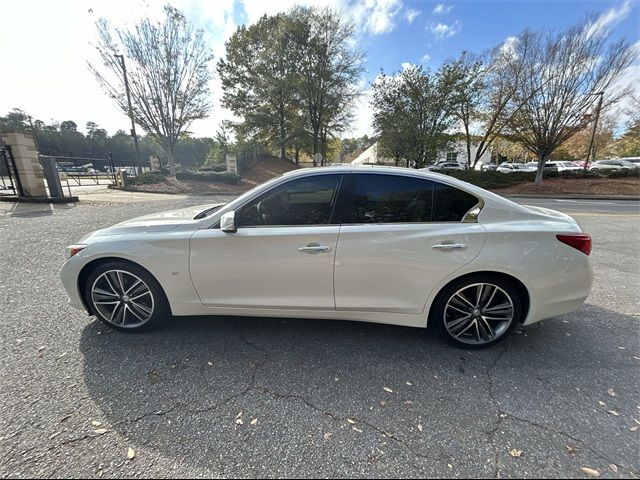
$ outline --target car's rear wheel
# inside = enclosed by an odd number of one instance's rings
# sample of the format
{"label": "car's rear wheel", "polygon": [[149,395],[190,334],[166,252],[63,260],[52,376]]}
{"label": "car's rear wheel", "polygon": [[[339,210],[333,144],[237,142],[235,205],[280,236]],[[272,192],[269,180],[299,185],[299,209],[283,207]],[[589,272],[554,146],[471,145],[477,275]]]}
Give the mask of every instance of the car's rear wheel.
{"label": "car's rear wheel", "polygon": [[170,315],[170,310],[168,302],[162,288],[154,277],[144,269],[136,265],[126,262],[115,261],[100,265],[89,274],[85,287],[85,297],[91,310],[99,320],[116,330],[127,332],[138,332],[148,330]]}
{"label": "car's rear wheel", "polygon": [[487,348],[504,340],[518,324],[522,310],[522,303],[518,289],[513,284],[503,277],[488,275],[472,275],[453,282],[443,289],[436,300],[431,312],[430,320],[444,339],[455,346],[470,349]]}

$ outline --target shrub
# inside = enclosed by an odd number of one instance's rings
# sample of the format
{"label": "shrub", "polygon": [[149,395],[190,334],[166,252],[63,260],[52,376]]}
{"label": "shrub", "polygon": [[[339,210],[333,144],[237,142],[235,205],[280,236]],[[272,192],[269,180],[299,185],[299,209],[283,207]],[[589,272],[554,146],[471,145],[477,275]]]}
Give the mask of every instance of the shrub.
{"label": "shrub", "polygon": [[128,185],[142,185],[159,183],[165,179],[165,175],[161,173],[153,172],[146,172],[132,177],[128,177],[127,182]]}
{"label": "shrub", "polygon": [[214,165],[210,165],[202,167],[197,170],[200,172],[225,172],[226,170],[226,165],[218,164]]}
{"label": "shrub", "polygon": [[187,180],[200,181],[214,183],[238,184],[241,178],[237,175],[229,172],[200,172],[186,171],[184,172],[178,172],[175,177],[179,180]]}
{"label": "shrub", "polygon": [[495,171],[461,170],[448,170],[440,173],[444,173],[453,177],[467,182],[485,189],[490,189],[506,187],[517,184],[527,182],[533,182],[535,178],[535,172],[522,172],[506,173]]}
{"label": "shrub", "polygon": [[629,169],[611,170],[605,173],[608,178],[621,178],[636,177],[640,177],[640,171],[639,167],[634,169]]}

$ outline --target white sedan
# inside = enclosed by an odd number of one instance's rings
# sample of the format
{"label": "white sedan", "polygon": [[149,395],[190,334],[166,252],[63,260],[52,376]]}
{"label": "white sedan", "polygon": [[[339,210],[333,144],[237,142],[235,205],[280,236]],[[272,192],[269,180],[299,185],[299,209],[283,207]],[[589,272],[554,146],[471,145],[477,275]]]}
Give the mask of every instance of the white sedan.
{"label": "white sedan", "polygon": [[590,292],[593,277],[589,259],[591,240],[571,217],[553,210],[523,206],[449,176],[402,168],[342,166],[298,170],[269,181],[229,203],[178,210],[141,217],[89,234],[68,249],[61,276],[72,306],[85,310],[116,330],[132,332],[150,328],[170,316],[223,315],[337,319],[383,323],[425,328],[431,322],[444,338],[455,345],[470,348],[488,347],[502,340],[520,324],[526,325],[579,309]]}

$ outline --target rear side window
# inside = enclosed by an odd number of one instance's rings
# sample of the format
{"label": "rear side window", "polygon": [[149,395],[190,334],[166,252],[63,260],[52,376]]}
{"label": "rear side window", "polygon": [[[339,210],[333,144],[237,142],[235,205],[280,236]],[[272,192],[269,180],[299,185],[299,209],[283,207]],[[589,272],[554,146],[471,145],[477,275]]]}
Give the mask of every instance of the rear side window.
{"label": "rear side window", "polygon": [[347,212],[348,223],[403,223],[426,222],[431,221],[433,200],[433,182],[417,178],[389,175],[363,174],[365,175],[355,175],[355,191],[352,205],[347,205]]}
{"label": "rear side window", "polygon": [[433,222],[461,222],[465,216],[478,202],[477,198],[465,192],[453,187],[440,183],[434,182],[434,195]]}

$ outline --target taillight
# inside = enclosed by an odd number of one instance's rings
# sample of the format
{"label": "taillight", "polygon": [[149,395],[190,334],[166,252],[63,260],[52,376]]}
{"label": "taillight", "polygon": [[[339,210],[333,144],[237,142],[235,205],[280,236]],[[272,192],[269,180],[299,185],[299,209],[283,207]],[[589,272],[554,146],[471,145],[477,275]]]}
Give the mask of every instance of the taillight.
{"label": "taillight", "polygon": [[592,245],[592,241],[591,237],[587,234],[558,234],[556,236],[558,240],[588,255],[591,253]]}

